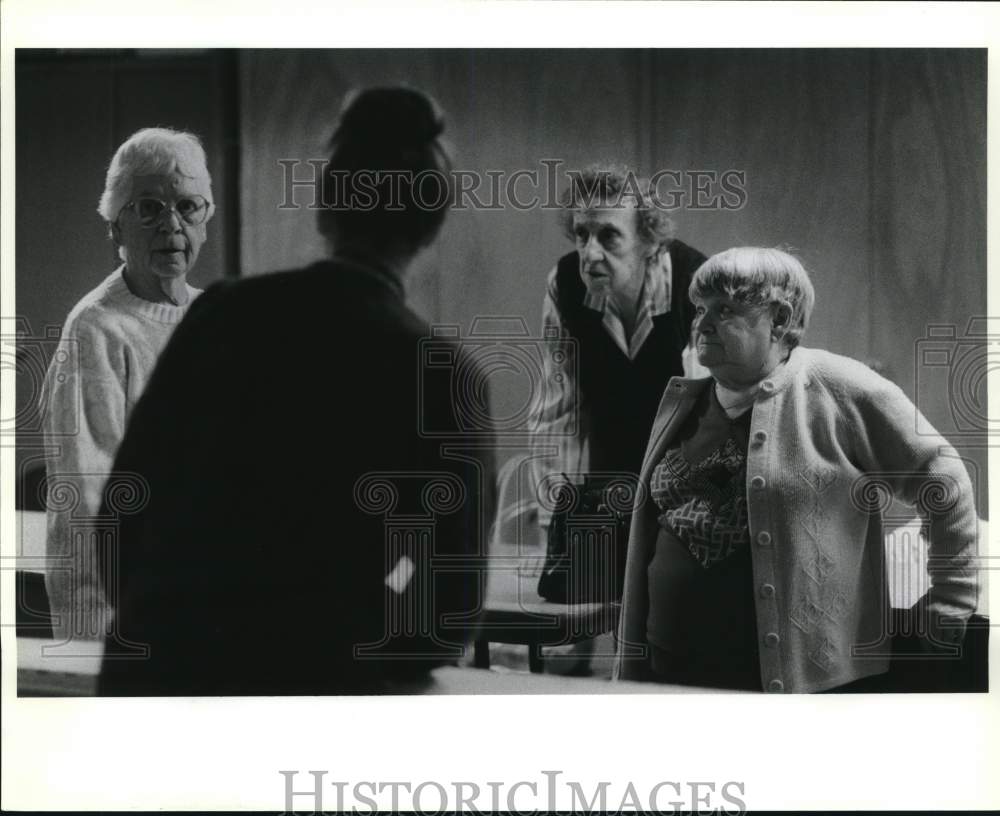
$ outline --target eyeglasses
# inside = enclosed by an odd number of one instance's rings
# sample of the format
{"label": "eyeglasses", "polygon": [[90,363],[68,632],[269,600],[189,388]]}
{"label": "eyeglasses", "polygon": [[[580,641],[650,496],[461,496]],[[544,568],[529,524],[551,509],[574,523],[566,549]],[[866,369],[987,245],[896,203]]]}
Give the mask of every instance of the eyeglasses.
{"label": "eyeglasses", "polygon": [[138,198],[125,204],[120,212],[129,209],[133,209],[143,227],[152,227],[158,222],[164,212],[174,211],[182,221],[190,225],[198,225],[204,222],[208,214],[211,204],[208,200],[199,195],[195,195],[177,200],[171,207],[163,201],[155,198],[147,197]]}

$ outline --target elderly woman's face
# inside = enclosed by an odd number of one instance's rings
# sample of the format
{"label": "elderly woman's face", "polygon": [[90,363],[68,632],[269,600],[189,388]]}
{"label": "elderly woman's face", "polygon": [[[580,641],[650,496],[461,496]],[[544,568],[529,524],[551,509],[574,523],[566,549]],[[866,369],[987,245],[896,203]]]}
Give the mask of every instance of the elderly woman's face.
{"label": "elderly woman's face", "polygon": [[746,305],[722,294],[711,294],[694,302],[696,313],[694,324],[696,347],[699,362],[711,371],[713,375],[736,384],[752,384],[770,373],[770,365],[776,340],[772,333],[774,326],[770,307]]}
{"label": "elderly woman's face", "polygon": [[[210,198],[207,180],[190,178],[176,173],[143,175],[133,177],[131,197],[133,205],[124,207],[117,221],[118,239],[125,251],[127,266],[131,274],[151,280],[185,278],[193,267],[207,235],[207,221],[193,225],[182,216],[191,208],[191,202]],[[150,223],[149,212],[139,212],[139,199],[155,199],[166,205]]]}

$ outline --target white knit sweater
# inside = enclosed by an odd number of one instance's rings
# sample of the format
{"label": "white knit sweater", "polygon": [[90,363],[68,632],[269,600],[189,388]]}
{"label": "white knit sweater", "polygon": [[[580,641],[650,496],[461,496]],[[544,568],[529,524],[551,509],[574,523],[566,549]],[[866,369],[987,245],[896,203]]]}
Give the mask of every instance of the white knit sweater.
{"label": "white knit sweater", "polygon": [[113,518],[95,528],[93,521],[100,509],[103,487],[131,412],[152,373],[156,360],[199,290],[188,286],[188,303],[182,306],[149,302],[130,293],[121,266],[93,290],[84,296],[70,312],[44,382],[42,396],[49,496],[46,582],[57,640],[102,638],[110,621],[106,601],[97,572],[95,538],[113,530]]}
{"label": "white knit sweater", "polygon": [[[963,636],[963,622],[976,609],[978,580],[972,563],[977,551],[978,523],[969,475],[953,448],[930,427],[899,388],[856,361],[827,352],[799,347],[762,385],[754,403],[747,460],[747,494],[762,686],[767,691],[810,692],[825,690],[887,670],[890,639],[884,620],[889,607],[881,517],[888,494],[915,506],[929,525],[931,587],[928,600],[937,643],[953,643]],[[646,657],[647,567],[654,550],[658,526],[655,505],[639,493],[630,534],[615,676],[624,679],[650,679]],[[641,473],[641,484],[648,486],[650,475],[709,380],[673,378],[667,387],[654,424]],[[951,626],[940,616],[957,619]]]}

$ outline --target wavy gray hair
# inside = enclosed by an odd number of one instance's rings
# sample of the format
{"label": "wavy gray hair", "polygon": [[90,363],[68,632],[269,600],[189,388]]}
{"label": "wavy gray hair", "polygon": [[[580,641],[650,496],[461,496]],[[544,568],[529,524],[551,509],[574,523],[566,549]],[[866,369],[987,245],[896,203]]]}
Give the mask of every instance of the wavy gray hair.
{"label": "wavy gray hair", "polygon": [[[195,134],[168,128],[157,127],[141,129],[130,136],[117,150],[108,168],[104,189],[97,208],[103,219],[110,224],[116,220],[122,208],[130,200],[133,177],[142,175],[178,173],[189,178],[204,179],[209,194],[211,190],[211,177],[207,168],[206,156],[200,140]],[[212,202],[207,217],[211,218],[215,208]]]}
{"label": "wavy gray hair", "polygon": [[637,235],[648,246],[662,245],[673,237],[674,225],[665,208],[661,205],[648,179],[640,177],[628,167],[617,165],[594,164],[581,171],[569,173],[570,185],[561,198],[560,223],[564,233],[571,241],[575,239],[573,227],[573,215],[577,211],[609,203],[613,206],[622,206],[626,198],[634,201],[637,215],[636,227]]}
{"label": "wavy gray hair", "polygon": [[807,327],[815,302],[815,292],[807,272],[799,260],[790,254],[778,249],[754,247],[737,247],[713,255],[698,269],[689,287],[689,295],[692,300],[702,299],[711,294],[723,294],[738,302],[761,306],[786,302],[791,308],[791,318],[784,338],[790,348],[798,345]]}

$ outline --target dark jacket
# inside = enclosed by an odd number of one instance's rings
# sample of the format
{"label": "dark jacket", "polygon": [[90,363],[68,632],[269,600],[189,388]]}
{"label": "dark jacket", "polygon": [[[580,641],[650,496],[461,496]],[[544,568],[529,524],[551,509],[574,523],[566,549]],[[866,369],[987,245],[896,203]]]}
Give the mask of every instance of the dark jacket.
{"label": "dark jacket", "polygon": [[[117,629],[107,639],[99,686],[100,694],[314,694],[391,690],[392,681],[410,679],[461,654],[481,603],[480,557],[492,511],[493,471],[490,428],[470,427],[456,418],[450,375],[461,354],[450,344],[452,365],[426,366],[429,327],[404,305],[402,289],[387,271],[335,260],[297,271],[215,285],[199,298],[171,340],[131,420],[115,464],[115,473],[133,474],[146,498],[123,510],[107,495],[104,511],[118,520],[116,547],[106,555],[117,560],[118,587],[111,590]],[[113,656],[137,651],[130,643],[149,646],[146,660]]]}

